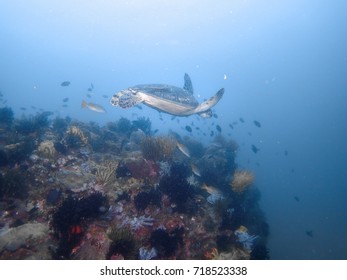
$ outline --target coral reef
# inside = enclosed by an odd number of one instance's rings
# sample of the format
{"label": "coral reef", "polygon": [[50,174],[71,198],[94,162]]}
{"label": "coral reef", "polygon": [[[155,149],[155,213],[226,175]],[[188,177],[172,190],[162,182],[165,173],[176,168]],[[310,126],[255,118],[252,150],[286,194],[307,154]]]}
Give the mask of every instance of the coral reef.
{"label": "coral reef", "polygon": [[122,226],[129,226],[131,230],[136,231],[144,227],[149,227],[153,226],[154,219],[151,217],[147,217],[143,215],[138,217],[128,218],[124,219]]}
{"label": "coral reef", "polygon": [[136,259],[137,257],[138,246],[134,237],[130,230],[125,228],[119,228],[113,225],[108,232],[108,237],[112,242],[109,248],[108,254],[107,255],[107,259]]}
{"label": "coral reef", "polygon": [[148,249],[150,248],[141,247],[139,250],[139,259],[144,260],[151,260],[156,258],[158,254],[157,250],[154,248]]}
{"label": "coral reef", "polygon": [[106,185],[110,184],[115,180],[116,176],[116,171],[118,166],[118,162],[111,161],[107,161],[109,162],[105,162],[103,165],[99,165],[96,170],[96,182],[100,184]]}
{"label": "coral reef", "polygon": [[54,158],[54,157],[56,154],[56,150],[53,142],[49,140],[45,140],[40,143],[38,147],[38,152],[42,155],[47,158]]}
{"label": "coral reef", "polygon": [[176,148],[176,142],[173,138],[161,136],[162,137],[156,137],[146,136],[148,137],[144,138],[141,144],[141,150],[145,159],[156,161],[161,161],[170,160]]}
{"label": "coral reef", "polygon": [[254,175],[250,171],[244,170],[236,170],[233,175],[232,181],[230,183],[232,190],[237,193],[242,193],[253,183],[254,179]]}
{"label": "coral reef", "polygon": [[243,226],[240,226],[234,233],[237,238],[238,239],[236,240],[242,244],[244,249],[248,252],[252,252],[254,245],[254,241],[258,239],[259,237],[254,235],[250,235],[247,228]]}
{"label": "coral reef", "polygon": [[[76,126],[70,126],[66,132],[67,137],[71,136],[79,138],[83,146],[84,145],[88,145],[89,142],[88,139],[80,128]],[[70,141],[71,143],[71,138]]]}
{"label": "coral reef", "polygon": [[8,197],[21,198],[26,198],[28,194],[28,188],[27,181],[25,173],[20,170],[16,169],[9,169],[3,176],[0,172],[0,198],[4,197],[4,196]]}
{"label": "coral reef", "polygon": [[[226,140],[219,133],[212,143],[205,147],[194,137],[194,133],[207,133],[208,127],[190,125],[194,128],[188,137],[183,137],[172,131],[167,136],[153,137],[157,130],[152,131],[150,119],[142,118],[131,120],[123,118],[103,126],[95,122],[86,123],[56,116],[50,127],[49,111],[15,120],[10,109],[0,109],[0,138],[0,248],[0,259],[191,259],[268,259],[267,238],[269,234],[269,227],[259,205],[260,191],[255,187],[249,188],[250,183],[237,173],[235,160],[237,145],[231,140]],[[2,246],[4,238],[12,240],[6,245]],[[29,231],[34,232],[31,239]]]}
{"label": "coral reef", "polygon": [[150,243],[153,248],[155,248],[155,249],[158,254],[158,258],[169,258],[173,256],[178,247],[178,246],[183,245],[183,240],[184,228],[182,227],[178,227],[180,228],[176,228],[170,232],[167,231],[161,228],[158,229],[152,232],[150,239]]}
{"label": "coral reef", "polygon": [[8,128],[11,127],[14,120],[14,114],[12,109],[8,107],[3,107],[5,108],[0,108],[0,127]]}
{"label": "coral reef", "polygon": [[141,117],[134,121],[132,121],[132,130],[134,130],[134,131],[139,129],[145,133],[146,135],[150,135],[151,133],[151,122],[149,118]]}
{"label": "coral reef", "polygon": [[67,198],[55,212],[52,216],[52,221],[51,226],[55,236],[59,242],[58,247],[53,254],[55,258],[61,259],[66,259],[70,258],[72,250],[79,242],[83,234],[83,228],[82,230],[83,222],[87,219],[94,218],[101,214],[100,208],[107,203],[106,197],[99,193],[93,193],[85,198],[78,199],[71,197]]}

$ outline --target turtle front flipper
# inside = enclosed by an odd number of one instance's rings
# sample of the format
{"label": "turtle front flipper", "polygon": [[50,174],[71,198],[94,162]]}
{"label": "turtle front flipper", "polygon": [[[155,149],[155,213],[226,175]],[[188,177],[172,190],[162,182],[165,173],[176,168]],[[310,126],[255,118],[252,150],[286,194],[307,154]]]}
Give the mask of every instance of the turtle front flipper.
{"label": "turtle front flipper", "polygon": [[125,109],[130,108],[142,102],[143,100],[136,90],[130,88],[125,90],[124,90],[114,94],[110,101],[111,105],[116,106],[118,106]]}

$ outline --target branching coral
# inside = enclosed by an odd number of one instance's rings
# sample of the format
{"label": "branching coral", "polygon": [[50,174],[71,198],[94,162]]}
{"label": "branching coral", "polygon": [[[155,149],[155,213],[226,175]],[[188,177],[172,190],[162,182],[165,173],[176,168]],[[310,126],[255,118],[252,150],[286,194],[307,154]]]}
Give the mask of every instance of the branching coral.
{"label": "branching coral", "polygon": [[149,137],[144,138],[141,144],[141,148],[144,158],[149,159],[147,160],[160,161],[167,160],[171,159],[171,158],[176,147],[176,142],[173,138],[169,137],[151,137],[147,136]]}
{"label": "branching coral", "polygon": [[56,150],[52,141],[48,140],[41,142],[38,148],[38,152],[42,155],[47,158],[54,158],[55,154],[56,154]]}
{"label": "branching coral", "polygon": [[230,183],[231,186],[233,191],[237,193],[241,193],[243,192],[253,183],[254,179],[254,175],[250,171],[244,170],[236,170],[233,175],[233,178],[231,182]]}

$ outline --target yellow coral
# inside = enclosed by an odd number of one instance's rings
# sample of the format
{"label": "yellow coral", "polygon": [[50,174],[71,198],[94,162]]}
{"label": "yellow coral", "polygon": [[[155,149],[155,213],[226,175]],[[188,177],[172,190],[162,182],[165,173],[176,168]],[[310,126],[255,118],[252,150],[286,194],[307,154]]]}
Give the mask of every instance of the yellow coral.
{"label": "yellow coral", "polygon": [[67,131],[66,133],[72,135],[79,137],[81,141],[82,141],[84,145],[88,145],[88,139],[84,134],[82,130],[76,126],[70,126]]}
{"label": "yellow coral", "polygon": [[233,175],[233,178],[230,184],[234,192],[241,193],[245,191],[253,182],[254,180],[254,176],[252,172],[245,170],[236,170]]}
{"label": "yellow coral", "polygon": [[52,158],[54,157],[56,153],[56,148],[55,150],[54,143],[51,141],[47,140],[45,141],[44,141],[39,144],[38,151],[40,154],[47,158]]}
{"label": "yellow coral", "polygon": [[158,161],[167,160],[171,158],[176,147],[176,142],[173,138],[169,137],[150,137],[148,136],[142,140],[141,144],[141,148],[144,158],[148,159],[149,160]]}

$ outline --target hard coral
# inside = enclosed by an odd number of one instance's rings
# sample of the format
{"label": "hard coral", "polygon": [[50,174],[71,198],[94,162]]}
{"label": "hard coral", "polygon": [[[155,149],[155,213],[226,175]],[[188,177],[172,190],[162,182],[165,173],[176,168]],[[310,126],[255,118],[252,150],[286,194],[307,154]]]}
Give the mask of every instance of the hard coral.
{"label": "hard coral", "polygon": [[236,170],[233,175],[233,178],[231,182],[230,183],[231,186],[233,191],[237,193],[242,193],[253,183],[254,179],[254,175],[250,171],[244,170]]}

